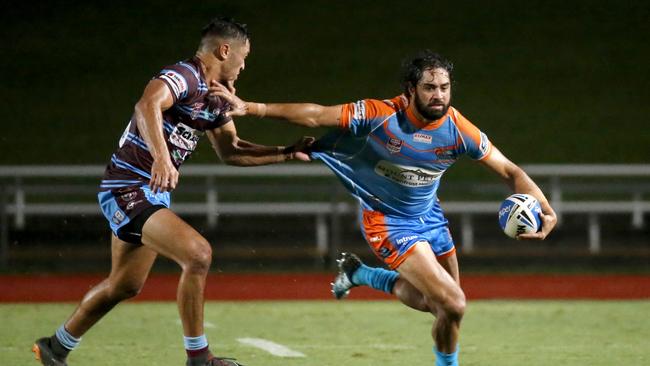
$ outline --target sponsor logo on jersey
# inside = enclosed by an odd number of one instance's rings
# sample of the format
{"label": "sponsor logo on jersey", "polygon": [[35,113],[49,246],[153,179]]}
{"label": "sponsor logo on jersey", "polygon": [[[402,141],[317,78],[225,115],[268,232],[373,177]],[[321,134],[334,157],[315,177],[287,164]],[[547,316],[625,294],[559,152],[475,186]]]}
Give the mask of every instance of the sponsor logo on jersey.
{"label": "sponsor logo on jersey", "polygon": [[413,137],[414,141],[423,143],[432,144],[432,136],[420,133],[415,133]]}
{"label": "sponsor logo on jersey", "polygon": [[174,161],[175,165],[179,165],[185,161],[190,154],[190,151],[181,150],[177,149],[173,149],[171,152],[171,156]]}
{"label": "sponsor logo on jersey", "polygon": [[480,136],[480,143],[479,148],[481,152],[482,155],[485,155],[487,153],[489,146],[489,142],[487,136],[483,133],[481,133]]}
{"label": "sponsor logo on jersey", "polygon": [[407,236],[400,238],[396,240],[396,244],[400,245],[403,244],[404,244],[413,239],[417,238],[417,236],[413,235],[409,236]]}
{"label": "sponsor logo on jersey", "polygon": [[386,147],[388,151],[392,154],[394,154],[400,152],[403,142],[402,140],[394,138],[389,138],[389,140],[386,144]]}
{"label": "sponsor logo on jersey", "polygon": [[188,89],[188,85],[185,79],[181,74],[171,70],[168,70],[159,77],[167,82],[171,87],[172,91],[178,99],[183,93],[185,93]]}
{"label": "sponsor logo on jersey", "polygon": [[192,104],[192,110],[190,114],[190,117],[193,121],[194,120],[198,117],[202,110],[205,103],[199,102]]}
{"label": "sponsor logo on jersey", "polygon": [[438,148],[434,149],[434,152],[439,159],[446,159],[444,160],[450,159],[454,159],[455,157],[455,153],[453,149],[453,147],[441,147],[443,148]]}
{"label": "sponsor logo on jersey", "polygon": [[389,248],[385,247],[382,247],[378,249],[378,253],[382,258],[386,258],[390,257],[391,253],[391,251]]}
{"label": "sponsor logo on jersey", "polygon": [[192,151],[195,149],[200,138],[203,134],[203,132],[192,128],[182,123],[178,123],[170,134],[169,140],[173,145],[186,150]]}
{"label": "sponsor logo on jersey", "polygon": [[374,168],[375,173],[401,185],[408,187],[420,187],[433,185],[442,175],[445,171],[435,171],[418,167],[405,166],[394,164],[385,160],[380,160]]}
{"label": "sponsor logo on jersey", "polygon": [[114,224],[118,225],[125,219],[125,215],[120,211],[118,209],[113,215],[112,220]]}
{"label": "sponsor logo on jersey", "polygon": [[354,114],[353,118],[356,120],[365,120],[366,118],[366,111],[365,102],[362,100],[358,101],[354,104]]}
{"label": "sponsor logo on jersey", "polygon": [[121,199],[125,201],[130,201],[136,197],[137,193],[136,191],[131,191],[133,192],[124,193],[126,194],[121,195]]}
{"label": "sponsor logo on jersey", "polygon": [[372,237],[370,237],[369,240],[372,244],[373,243],[378,242],[382,240],[382,239],[381,235],[377,235]]}
{"label": "sponsor logo on jersey", "polygon": [[136,201],[132,201],[127,204],[126,208],[127,212],[128,210],[132,210],[138,203],[142,202],[142,200],[134,200]]}

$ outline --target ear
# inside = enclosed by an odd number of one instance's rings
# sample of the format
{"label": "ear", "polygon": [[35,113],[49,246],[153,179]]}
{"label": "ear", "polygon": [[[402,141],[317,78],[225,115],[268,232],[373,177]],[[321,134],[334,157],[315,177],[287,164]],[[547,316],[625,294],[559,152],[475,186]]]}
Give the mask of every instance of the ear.
{"label": "ear", "polygon": [[231,50],[231,48],[230,44],[226,43],[220,45],[215,50],[215,57],[222,61],[228,58]]}
{"label": "ear", "polygon": [[408,88],[409,96],[412,97],[408,99],[410,99],[414,97],[416,92],[416,88],[410,81],[408,84]]}

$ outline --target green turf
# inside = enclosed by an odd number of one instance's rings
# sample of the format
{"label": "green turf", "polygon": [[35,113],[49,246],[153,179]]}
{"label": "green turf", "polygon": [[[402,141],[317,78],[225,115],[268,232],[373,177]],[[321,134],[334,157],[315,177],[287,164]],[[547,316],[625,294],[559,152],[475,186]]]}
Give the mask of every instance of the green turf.
{"label": "green turf", "polygon": [[[429,335],[431,320],[429,316],[408,309],[395,302],[377,302],[328,301],[324,302],[215,302],[206,304],[206,320],[215,326],[207,328],[208,337],[216,353],[236,356],[248,366],[301,365],[433,365]],[[650,301],[471,301],[463,324],[461,365],[564,365],[650,365],[648,341],[650,334]],[[172,303],[130,303],[121,305],[86,335],[81,347],[69,357],[70,365],[183,365],[184,354],[181,348],[181,328],[177,321],[176,306]],[[33,339],[52,332],[73,308],[74,304],[2,305],[0,309],[0,365],[36,365],[29,351]],[[248,337],[268,339],[305,354],[306,358],[281,358],[238,342],[238,338]]]}

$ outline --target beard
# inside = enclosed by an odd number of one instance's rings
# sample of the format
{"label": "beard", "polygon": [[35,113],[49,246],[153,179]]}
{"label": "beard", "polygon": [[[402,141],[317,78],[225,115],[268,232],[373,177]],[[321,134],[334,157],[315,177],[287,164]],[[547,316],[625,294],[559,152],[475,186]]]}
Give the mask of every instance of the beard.
{"label": "beard", "polygon": [[[434,121],[439,119],[444,116],[447,112],[449,108],[451,101],[448,103],[443,105],[443,108],[440,110],[432,108],[428,103],[426,103],[419,99],[417,95],[415,95],[415,107],[420,115],[428,120]],[[434,103],[438,104],[443,102],[435,101]]]}

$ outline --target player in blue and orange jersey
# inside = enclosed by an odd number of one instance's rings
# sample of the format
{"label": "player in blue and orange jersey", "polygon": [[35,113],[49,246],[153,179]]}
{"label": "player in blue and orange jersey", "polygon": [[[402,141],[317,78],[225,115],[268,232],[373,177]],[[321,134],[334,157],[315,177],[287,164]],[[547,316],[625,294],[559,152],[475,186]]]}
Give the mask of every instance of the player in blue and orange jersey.
{"label": "player in blue and orange jersey", "polygon": [[501,176],[515,192],[532,194],[542,205],[542,228],[540,232],[520,235],[520,239],[544,239],[555,226],[556,216],[542,192],[524,171],[505,157],[480,130],[451,105],[452,64],[432,51],[424,51],[404,63],[404,95],[387,101],[368,99],[343,105],[325,106],[307,103],[293,104],[268,104],[243,102],[222,86],[216,85],[212,89],[231,103],[231,115],[247,114],[285,119],[295,124],[312,127],[326,126],[335,128],[312,145],[311,158],[323,161],[338,177],[351,194],[359,200],[362,211],[362,233],[374,252],[391,270],[367,267],[354,255],[344,253],[339,262],[340,271],[332,287],[336,298],[345,297],[353,286],[364,285],[393,294],[407,306],[436,315],[432,333],[435,343],[436,365],[457,365],[459,328],[465,309],[465,296],[460,286],[459,269],[453,241],[437,197],[437,189],[443,174],[461,155],[467,155]]}
{"label": "player in blue and orange jersey", "polygon": [[36,340],[33,351],[44,366],[65,366],[68,353],[76,347],[84,334],[118,303],[136,295],[142,287],[158,254],[176,261],[182,269],[177,294],[179,312],[182,323],[189,366],[238,366],[233,359],[217,358],[210,353],[203,327],[203,310],[205,281],[212,259],[212,247],[201,235],[170,210],[170,192],[177,186],[179,175],[178,169],[194,150],[201,136],[206,134],[220,158],[228,164],[245,166],[275,163],[295,158],[309,160],[301,150],[309,139],[303,140],[290,147],[258,145],[239,139],[233,120],[225,113],[230,109],[227,101],[209,93],[209,84],[223,85],[234,94],[233,85],[244,65],[250,49],[249,35],[245,26],[226,18],[216,18],[203,29],[199,47],[194,57],[163,68],[147,85],[107,167],[98,194],[99,203],[112,231],[112,268],[109,276],[89,291],[68,320],[57,329],[54,335]]}

